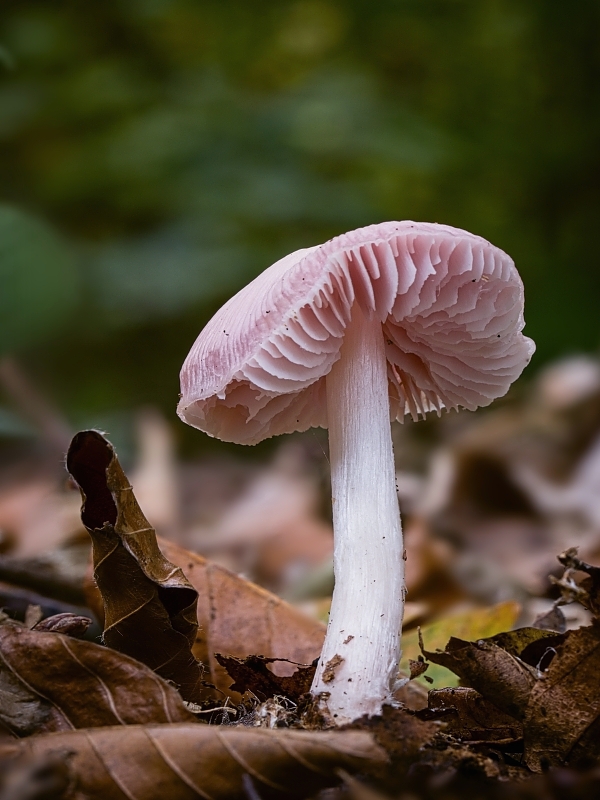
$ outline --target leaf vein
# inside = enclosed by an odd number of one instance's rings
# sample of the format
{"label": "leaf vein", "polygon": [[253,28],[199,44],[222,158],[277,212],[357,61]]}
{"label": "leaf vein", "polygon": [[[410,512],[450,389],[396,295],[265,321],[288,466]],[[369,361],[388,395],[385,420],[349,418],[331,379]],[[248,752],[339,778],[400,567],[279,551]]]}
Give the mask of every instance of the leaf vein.
{"label": "leaf vein", "polygon": [[110,709],[121,725],[125,725],[126,723],[120,715],[117,709],[112,693],[107,685],[101,677],[84,663],[80,661],[65,640],[61,638],[61,643],[76,663],[80,665],[80,667],[89,673],[100,685],[102,693],[107,701]]}
{"label": "leaf vein", "polygon": [[232,758],[252,776],[261,782],[274,789],[288,793],[289,789],[272,781],[268,778],[264,776],[248,764],[246,760],[238,753],[231,743],[227,741],[227,737],[224,737],[221,732],[217,730],[216,735],[220,740],[225,749],[228,751]]}
{"label": "leaf vein", "polygon": [[202,790],[195,782],[171,757],[166,751],[152,735],[149,731],[145,731],[146,735],[153,745],[160,756],[174,773],[190,788],[206,800],[213,800],[212,796]]}

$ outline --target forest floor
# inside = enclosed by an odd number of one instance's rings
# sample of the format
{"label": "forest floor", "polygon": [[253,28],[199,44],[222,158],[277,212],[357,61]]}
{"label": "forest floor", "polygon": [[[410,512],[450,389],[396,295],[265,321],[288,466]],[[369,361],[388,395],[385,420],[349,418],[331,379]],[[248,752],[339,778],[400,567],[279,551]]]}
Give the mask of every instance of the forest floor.
{"label": "forest floor", "polygon": [[290,438],[262,465],[227,457],[183,463],[176,458],[169,426],[157,412],[140,412],[137,460],[127,466],[131,484],[110,442],[95,430],[76,434],[69,448],[66,473],[58,468],[54,443],[28,439],[0,442],[0,800],[115,798],[351,798],[355,800],[452,800],[456,798],[594,798],[600,795],[600,575],[600,481],[600,364],[580,357],[552,365],[527,389],[482,414],[460,414],[398,427],[394,432],[399,496],[406,539],[408,592],[398,690],[382,715],[337,728],[309,691],[323,639],[333,583],[326,457],[320,435]]}

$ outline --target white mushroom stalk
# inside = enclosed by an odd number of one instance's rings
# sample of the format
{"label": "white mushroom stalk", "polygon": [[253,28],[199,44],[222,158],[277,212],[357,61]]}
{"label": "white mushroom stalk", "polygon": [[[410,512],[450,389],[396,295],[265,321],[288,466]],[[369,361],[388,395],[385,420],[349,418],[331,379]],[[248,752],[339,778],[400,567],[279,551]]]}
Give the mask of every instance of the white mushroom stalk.
{"label": "white mushroom stalk", "polygon": [[391,700],[393,685],[397,678],[400,653],[399,645],[404,601],[404,572],[403,549],[392,446],[386,357],[381,322],[376,318],[369,320],[355,304],[338,360],[326,379],[333,510],[335,587],[326,638],[312,689],[314,694],[329,692],[327,707],[337,723],[349,722],[365,714],[381,714],[382,705]]}
{"label": "white mushroom stalk", "polygon": [[[314,426],[329,427],[332,474],[336,586],[327,635],[313,687],[315,696],[328,691],[327,708],[338,724],[379,711],[391,698],[398,665],[404,584],[401,532],[395,485],[389,417],[401,422],[408,413],[416,420],[435,410],[484,407],[505,393],[530,360],[535,344],[523,335],[523,286],[511,257],[482,238],[450,226],[406,221],[381,223],[346,233],[318,246],[290,254],[267,269],[221,308],[197,338],[181,370],[182,395],[178,410],[182,420],[222,440],[250,445],[277,434],[306,430]],[[269,653],[275,657],[289,657],[289,653]]]}

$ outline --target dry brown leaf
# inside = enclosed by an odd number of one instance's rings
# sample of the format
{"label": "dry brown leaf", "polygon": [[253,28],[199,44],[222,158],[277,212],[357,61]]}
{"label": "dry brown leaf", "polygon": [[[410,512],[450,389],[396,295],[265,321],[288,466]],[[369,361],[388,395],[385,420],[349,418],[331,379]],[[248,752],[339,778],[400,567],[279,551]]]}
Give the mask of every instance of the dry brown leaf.
{"label": "dry brown leaf", "polygon": [[548,764],[579,764],[600,757],[600,671],[598,667],[600,652],[600,568],[578,559],[576,548],[570,548],[558,557],[565,570],[564,575],[555,582],[562,591],[561,603],[576,600],[594,615],[594,624],[545,640],[546,648],[543,654],[536,653],[540,678],[533,687],[525,716],[525,757],[530,768],[539,770]]}
{"label": "dry brown leaf", "polygon": [[579,559],[575,547],[558,556],[566,571],[560,580],[554,580],[562,591],[561,602],[579,601],[596,617],[593,625],[562,633],[526,628],[498,635],[472,643],[451,639],[443,653],[424,653],[426,657],[451,669],[466,683],[476,689],[495,705],[523,723],[525,764],[531,769],[538,772],[548,765],[580,765],[600,758],[600,671],[598,667],[600,652],[600,569]]}
{"label": "dry brown leaf", "polygon": [[[475,689],[483,696],[493,701],[496,707],[517,719],[521,719],[525,712],[536,677],[535,669],[520,659],[518,655],[505,649],[496,642],[496,637],[470,642],[452,637],[443,652],[421,650],[426,659],[449,669],[461,678],[463,683]],[[552,635],[546,632],[535,629],[523,629],[542,639]]]}
{"label": "dry brown leaf", "polygon": [[565,636],[565,641],[547,654],[554,657],[547,669],[533,687],[524,719],[525,739],[525,757],[529,768],[539,771],[544,765],[577,764],[600,758],[600,629],[595,625],[568,632]]}
{"label": "dry brown leaf", "polygon": [[69,764],[74,786],[63,798],[97,798],[103,800],[164,800],[189,800],[203,798],[232,800],[256,795],[264,799],[280,797],[308,797],[320,789],[338,782],[337,769],[353,772],[384,763],[387,757],[370,734],[358,731],[317,732],[177,724],[173,725],[116,727],[68,732],[34,737],[15,744],[0,746],[0,759],[26,754],[33,759],[60,751],[71,754]]}
{"label": "dry brown leaf", "polygon": [[[424,625],[420,630],[410,630],[402,635],[402,659],[399,667],[404,674],[409,674],[410,670],[409,660],[418,660],[421,651],[420,644],[421,635],[428,650],[443,648],[451,637],[466,640],[477,640],[489,637],[499,632],[512,628],[520,612],[520,607],[516,602],[509,601],[482,608],[472,608],[456,613],[446,614]],[[428,677],[432,679],[431,688],[443,688],[456,685],[456,679],[453,674],[435,662],[427,672]],[[417,678],[418,682],[429,685],[429,681],[423,683],[423,679]]]}
{"label": "dry brown leaf", "polygon": [[435,736],[440,732],[441,724],[437,721],[423,720],[413,713],[401,708],[395,708],[390,705],[384,705],[381,716],[363,717],[351,724],[352,729],[371,731],[377,742],[386,751],[392,767],[379,771],[377,777],[386,784],[390,778],[393,783],[396,776],[402,775],[419,760],[423,750],[429,745],[433,745]]}
{"label": "dry brown leaf", "polygon": [[[277,596],[231,572],[224,567],[189,551],[172,542],[158,538],[158,543],[165,557],[174,564],[180,567],[198,593],[198,630],[192,654],[206,667],[205,680],[217,687],[217,693],[206,688],[204,697],[223,697],[224,693],[235,702],[241,701],[241,695],[230,688],[232,681],[226,670],[217,660],[216,653],[242,658],[257,654],[274,659],[288,659],[295,663],[311,664],[320,654],[326,628],[321,622],[306,615]],[[87,594],[89,606],[101,616],[102,600],[95,585],[88,581]]]}
{"label": "dry brown leaf", "polygon": [[193,720],[176,690],[144,665],[116,651],[88,641],[81,641],[59,633],[29,629],[6,618],[0,622],[0,721],[16,736],[25,736],[35,733],[121,724],[180,722]]}
{"label": "dry brown leaf", "polygon": [[82,520],[92,539],[95,577],[104,605],[104,642],[111,647],[127,654],[148,665],[163,677],[174,682],[186,700],[199,701],[202,689],[201,668],[190,652],[197,632],[196,604],[197,594],[182,572],[164,557],[158,546],[155,533],[141,511],[111,444],[97,431],[83,431],[74,437],[67,455],[67,468],[79,486],[83,497]]}
{"label": "dry brown leaf", "polygon": [[430,691],[428,699],[428,708],[417,715],[422,719],[438,719],[444,722],[446,726],[445,731],[451,733],[452,737],[469,744],[486,744],[498,747],[508,746],[512,748],[523,736],[522,726],[512,717],[501,711],[473,689],[465,687],[452,687]]}
{"label": "dry brown leaf", "polygon": [[415,660],[411,659],[409,660],[410,676],[410,680],[412,681],[421,676],[427,671],[430,665],[424,661],[422,655],[420,658]]}
{"label": "dry brown leaf", "polygon": [[[64,634],[76,638],[82,638],[85,634],[93,621],[88,617],[71,613],[61,613],[56,615],[39,620],[33,625],[27,625],[27,617],[25,620],[25,626],[40,632],[51,632]],[[33,608],[40,608],[38,606]]]}
{"label": "dry brown leaf", "polygon": [[600,632],[598,624],[561,634],[526,628],[475,642],[451,639],[443,653],[423,652],[426,657],[451,669],[499,709],[522,722],[526,764],[532,771],[540,771],[547,765],[578,765],[600,757]]}
{"label": "dry brown leaf", "polygon": [[[234,681],[230,689],[241,694],[250,691],[262,701],[277,695],[282,695],[293,701],[298,701],[300,696],[310,691],[316,667],[298,664],[290,661],[251,655],[243,659],[216,654],[217,661],[224,668]],[[278,676],[269,668],[269,664],[283,664],[292,664],[296,671],[290,676]]]}
{"label": "dry brown leaf", "polygon": [[186,550],[171,542],[161,540],[160,545],[167,559],[181,568],[198,594],[198,617],[199,627],[193,653],[208,668],[206,678],[235,701],[240,700],[240,695],[229,690],[231,679],[224,668],[217,662],[216,653],[244,658],[250,655],[261,655],[268,658],[285,659],[298,663],[309,664],[320,655],[325,633],[325,625],[305,615],[278,597],[222,567]]}

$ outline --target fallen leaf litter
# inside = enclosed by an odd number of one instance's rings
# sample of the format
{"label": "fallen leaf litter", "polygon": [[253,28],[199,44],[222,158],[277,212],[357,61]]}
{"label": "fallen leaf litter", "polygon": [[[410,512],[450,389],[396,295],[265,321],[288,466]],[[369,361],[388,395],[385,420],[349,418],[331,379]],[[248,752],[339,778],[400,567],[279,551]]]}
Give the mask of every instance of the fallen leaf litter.
{"label": "fallen leaf litter", "polygon": [[[597,618],[600,607],[600,569],[579,559],[573,548],[560,556],[565,573],[554,581],[562,592],[555,609],[577,600],[593,614],[593,624],[574,630],[561,630],[561,615],[546,614],[543,624],[468,641],[453,637],[443,651],[430,651],[422,644],[422,657],[410,660],[411,679],[424,678],[431,662],[454,670],[464,685],[434,689],[418,712],[386,706],[383,718],[359,721],[349,729],[327,733],[327,721],[307,701],[314,665],[274,657],[214,655],[221,671],[218,693],[202,680],[201,704],[184,703],[176,689],[130,655],[76,637],[84,635],[89,620],[81,615],[63,613],[40,621],[36,608],[27,615],[28,627],[4,617],[0,622],[0,684],[12,692],[13,706],[0,703],[1,725],[26,739],[0,746],[0,754],[11,781],[32,781],[42,764],[65,800],[75,780],[83,790],[117,798],[116,787],[125,783],[136,797],[153,800],[156,785],[193,791],[189,796],[247,797],[249,774],[256,793],[289,791],[289,780],[280,776],[296,774],[298,796],[335,782],[340,774],[358,791],[352,771],[358,769],[375,786],[389,790],[406,770],[453,770],[459,784],[465,770],[476,771],[488,785],[523,779],[548,767],[581,766],[599,758],[600,690],[597,654],[600,649]],[[184,576],[186,567],[207,573],[208,563],[167,543],[165,550],[179,552],[169,571],[177,576],[176,560],[184,567],[178,580],[187,600],[197,594]],[[286,605],[248,584],[242,591],[259,598],[285,617]],[[152,534],[139,525],[147,553],[161,565],[166,563]],[[190,747],[200,741],[207,758],[193,765]],[[274,673],[278,661],[293,670],[288,676]],[[339,654],[325,667],[333,672],[344,660]],[[145,778],[140,764],[157,752]],[[229,777],[215,784],[217,764]],[[168,604],[167,614],[181,613],[181,606]],[[580,772],[585,787],[594,783]],[[142,570],[153,571],[142,558]],[[306,757],[314,767],[305,772]],[[104,592],[117,591],[105,582]],[[209,698],[220,694],[220,704]]]}

